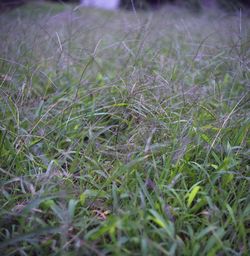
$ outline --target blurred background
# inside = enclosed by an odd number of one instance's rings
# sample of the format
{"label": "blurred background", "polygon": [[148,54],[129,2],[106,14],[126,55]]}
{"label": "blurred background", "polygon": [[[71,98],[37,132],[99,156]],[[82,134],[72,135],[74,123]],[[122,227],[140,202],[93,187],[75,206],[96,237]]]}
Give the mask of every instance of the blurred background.
{"label": "blurred background", "polygon": [[[250,0],[49,0],[53,2],[66,3],[68,4],[71,3],[77,4],[78,3],[83,5],[107,9],[115,9],[120,8],[131,9],[136,8],[137,10],[142,9],[160,8],[166,4],[170,4],[178,6],[186,7],[193,11],[197,11],[198,12],[207,8],[216,7],[224,10],[229,11],[239,10],[239,8],[250,8]],[[45,0],[0,0],[0,10],[5,11],[16,7],[29,2],[45,2]]]}

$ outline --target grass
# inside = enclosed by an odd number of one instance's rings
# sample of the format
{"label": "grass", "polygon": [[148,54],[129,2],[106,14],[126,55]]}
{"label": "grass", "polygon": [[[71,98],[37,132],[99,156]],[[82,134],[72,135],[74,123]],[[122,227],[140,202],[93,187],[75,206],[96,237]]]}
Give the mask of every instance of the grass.
{"label": "grass", "polygon": [[156,12],[111,12],[42,3],[27,5],[8,13],[0,15],[0,168],[1,181],[0,212],[0,249],[3,255],[219,255],[249,255],[250,245],[249,142],[249,98],[250,20],[242,13],[228,15],[217,11],[194,15],[185,10],[168,7]]}

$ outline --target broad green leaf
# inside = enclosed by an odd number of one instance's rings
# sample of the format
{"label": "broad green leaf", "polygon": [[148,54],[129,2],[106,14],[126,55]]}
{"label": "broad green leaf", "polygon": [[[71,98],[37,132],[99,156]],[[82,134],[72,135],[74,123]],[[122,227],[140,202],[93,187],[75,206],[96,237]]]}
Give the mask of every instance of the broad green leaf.
{"label": "broad green leaf", "polygon": [[175,228],[173,223],[164,219],[162,215],[161,215],[156,211],[152,209],[149,210],[149,211],[151,215],[150,218],[154,223],[158,225],[165,230],[168,235],[173,239],[174,239],[175,233]]}
{"label": "broad green leaf", "polygon": [[77,205],[79,201],[80,200],[70,199],[68,206],[68,212],[71,220],[73,220],[75,214],[75,210]]}
{"label": "broad green leaf", "polygon": [[80,196],[79,200],[82,207],[84,205],[86,198],[85,192],[84,194],[83,192]]}
{"label": "broad green leaf", "polygon": [[197,194],[201,187],[197,185],[195,186],[194,186],[190,193],[188,195],[188,207],[190,207]]}
{"label": "broad green leaf", "polygon": [[159,213],[152,209],[149,210],[149,211],[151,214],[152,215],[150,219],[152,220],[161,227],[164,228],[168,227],[167,226],[167,223],[166,222],[163,218]]}

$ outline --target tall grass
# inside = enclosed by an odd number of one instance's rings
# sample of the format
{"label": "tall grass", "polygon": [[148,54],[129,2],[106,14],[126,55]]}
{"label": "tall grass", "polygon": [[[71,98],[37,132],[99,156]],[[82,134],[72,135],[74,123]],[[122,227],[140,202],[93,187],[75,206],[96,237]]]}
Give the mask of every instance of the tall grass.
{"label": "tall grass", "polygon": [[242,14],[226,15],[217,11],[197,16],[193,16],[185,10],[168,7],[156,12],[140,12],[136,14],[122,11],[114,13],[99,10],[64,7],[45,3],[41,5],[28,5],[9,13],[0,15],[0,98],[0,116],[1,236],[0,251],[5,255],[248,255],[250,247],[249,240],[250,207],[249,186],[249,84],[250,34],[249,19]]}

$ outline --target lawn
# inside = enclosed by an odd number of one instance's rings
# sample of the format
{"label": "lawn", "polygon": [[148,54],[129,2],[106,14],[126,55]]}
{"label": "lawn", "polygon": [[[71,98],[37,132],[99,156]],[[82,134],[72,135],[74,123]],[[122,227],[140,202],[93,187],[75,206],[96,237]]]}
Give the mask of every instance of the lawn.
{"label": "lawn", "polygon": [[126,11],[112,12],[46,3],[25,5],[9,12],[0,14],[0,193],[0,255],[165,255],[250,255],[250,178],[249,151],[250,137],[250,18],[243,12],[227,14],[217,10],[197,14],[169,6],[157,11],[130,12]]}

